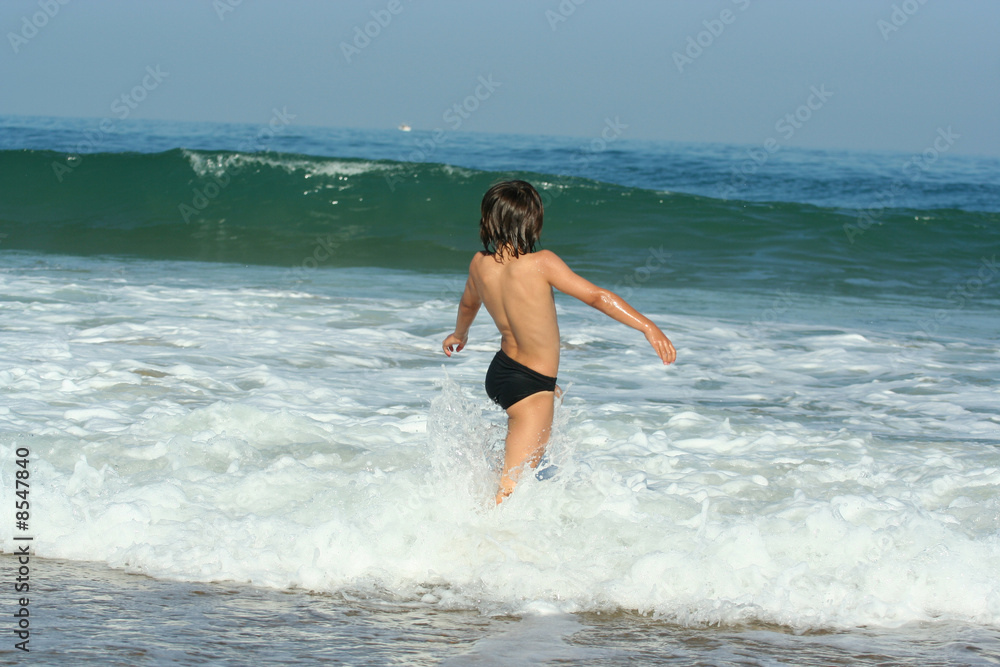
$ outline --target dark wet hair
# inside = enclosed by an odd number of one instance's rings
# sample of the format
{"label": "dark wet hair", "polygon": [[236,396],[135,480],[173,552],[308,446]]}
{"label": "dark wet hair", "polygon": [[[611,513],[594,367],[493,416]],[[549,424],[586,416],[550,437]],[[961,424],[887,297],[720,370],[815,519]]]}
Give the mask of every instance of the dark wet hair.
{"label": "dark wet hair", "polygon": [[486,252],[495,256],[497,252],[507,247],[514,257],[533,252],[535,244],[539,239],[543,222],[543,206],[541,198],[533,186],[523,180],[511,180],[495,184],[484,195],[481,206],[480,236]]}

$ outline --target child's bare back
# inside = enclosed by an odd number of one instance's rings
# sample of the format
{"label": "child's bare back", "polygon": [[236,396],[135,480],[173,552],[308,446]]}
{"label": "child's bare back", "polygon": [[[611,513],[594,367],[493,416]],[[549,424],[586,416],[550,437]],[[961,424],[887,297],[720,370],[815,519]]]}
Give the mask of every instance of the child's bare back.
{"label": "child's bare back", "polygon": [[485,252],[477,253],[470,265],[469,280],[501,333],[501,349],[514,360],[545,375],[556,376],[558,371],[560,339],[551,283],[547,280],[544,264],[546,250],[516,257],[505,257],[500,260]]}
{"label": "child's bare back", "polygon": [[542,203],[534,187],[523,181],[510,181],[494,185],[483,198],[480,233],[485,249],[472,259],[454,330],[441,345],[448,356],[465,348],[470,327],[481,305],[485,305],[501,334],[501,349],[494,358],[486,377],[487,394],[509,414],[504,463],[496,503],[511,493],[525,464],[534,468],[542,456],[551,427],[559,359],[560,338],[552,291],[553,287],[592,306],[616,320],[643,332],[664,364],[672,363],[677,355],[670,341],[654,323],[615,294],[599,287],[574,273],[553,251],[533,251],[542,227]]}

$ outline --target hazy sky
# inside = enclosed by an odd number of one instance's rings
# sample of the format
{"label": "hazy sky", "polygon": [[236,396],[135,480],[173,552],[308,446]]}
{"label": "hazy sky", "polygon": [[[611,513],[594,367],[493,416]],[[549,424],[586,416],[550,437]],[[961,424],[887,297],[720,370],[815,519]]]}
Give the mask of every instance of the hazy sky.
{"label": "hazy sky", "polygon": [[265,123],[277,108],[295,116],[294,124],[388,129],[406,121],[415,128],[597,137],[610,118],[625,137],[760,145],[772,138],[784,146],[921,151],[950,128],[954,153],[1000,154],[1000,3],[993,0],[735,0],[675,1],[627,0],[0,0],[0,114],[43,115]]}

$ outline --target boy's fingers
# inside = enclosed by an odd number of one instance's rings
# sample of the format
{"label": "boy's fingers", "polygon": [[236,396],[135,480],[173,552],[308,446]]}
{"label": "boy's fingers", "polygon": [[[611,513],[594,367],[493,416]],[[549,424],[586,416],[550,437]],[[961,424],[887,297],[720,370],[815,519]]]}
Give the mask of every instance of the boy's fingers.
{"label": "boy's fingers", "polygon": [[451,356],[453,352],[461,351],[464,347],[465,343],[458,341],[453,341],[451,336],[444,341],[442,348],[447,356]]}
{"label": "boy's fingers", "polygon": [[676,358],[676,352],[670,341],[663,341],[657,345],[657,352],[664,364],[671,364]]}

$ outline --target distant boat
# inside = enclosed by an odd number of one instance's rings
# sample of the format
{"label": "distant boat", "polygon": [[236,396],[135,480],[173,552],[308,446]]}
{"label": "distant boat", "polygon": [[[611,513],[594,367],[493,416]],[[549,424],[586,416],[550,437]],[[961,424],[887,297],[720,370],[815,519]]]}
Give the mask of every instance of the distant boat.
{"label": "distant boat", "polygon": [[405,123],[403,123],[398,126],[399,131],[409,132],[412,130],[411,126]]}

